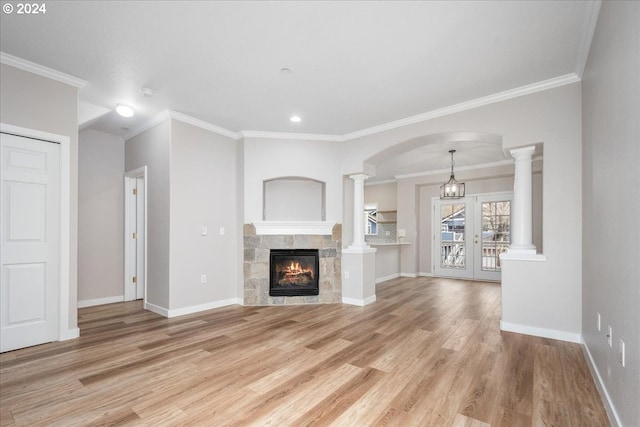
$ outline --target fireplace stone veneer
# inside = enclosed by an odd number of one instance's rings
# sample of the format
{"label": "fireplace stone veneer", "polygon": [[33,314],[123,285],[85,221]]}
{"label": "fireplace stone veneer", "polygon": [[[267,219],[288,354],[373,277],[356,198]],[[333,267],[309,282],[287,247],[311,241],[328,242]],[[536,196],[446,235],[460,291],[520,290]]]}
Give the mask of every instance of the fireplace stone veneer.
{"label": "fireplace stone veneer", "polygon": [[[342,300],[341,277],[341,239],[342,229],[341,224],[334,224],[331,235],[257,235],[253,224],[244,224],[243,228],[244,238],[244,305],[289,305],[331,303],[338,303]],[[317,249],[319,256],[319,294],[304,296],[269,296],[270,271],[269,266],[271,249]]]}

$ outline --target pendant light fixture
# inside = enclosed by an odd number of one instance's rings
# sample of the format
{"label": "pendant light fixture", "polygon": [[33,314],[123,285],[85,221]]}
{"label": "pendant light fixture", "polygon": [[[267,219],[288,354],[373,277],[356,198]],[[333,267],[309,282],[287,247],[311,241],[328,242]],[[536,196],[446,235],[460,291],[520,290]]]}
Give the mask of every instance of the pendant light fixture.
{"label": "pendant light fixture", "polygon": [[457,199],[465,197],[465,184],[457,181],[454,175],[454,164],[455,164],[453,156],[456,150],[448,150],[451,155],[451,173],[449,181],[445,183],[440,186],[440,199]]}

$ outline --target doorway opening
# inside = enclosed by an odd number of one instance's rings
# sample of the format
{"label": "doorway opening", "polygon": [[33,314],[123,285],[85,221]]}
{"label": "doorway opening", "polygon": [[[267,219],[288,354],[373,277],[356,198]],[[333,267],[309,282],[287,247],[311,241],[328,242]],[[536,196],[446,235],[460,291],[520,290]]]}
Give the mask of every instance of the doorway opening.
{"label": "doorway opening", "polygon": [[141,299],[146,300],[146,274],[147,232],[146,228],[147,218],[147,182],[146,178],[147,172],[147,166],[125,173],[125,234],[124,238],[125,246],[124,250],[125,254],[124,301],[129,301]]}

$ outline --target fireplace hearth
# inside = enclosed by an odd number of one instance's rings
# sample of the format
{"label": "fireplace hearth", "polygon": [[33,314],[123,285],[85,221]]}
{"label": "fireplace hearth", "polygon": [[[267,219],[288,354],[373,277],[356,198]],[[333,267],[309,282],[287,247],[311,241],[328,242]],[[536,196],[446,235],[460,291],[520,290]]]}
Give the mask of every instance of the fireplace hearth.
{"label": "fireplace hearth", "polygon": [[316,249],[271,249],[270,254],[270,277],[269,296],[306,296],[319,294],[319,251]]}

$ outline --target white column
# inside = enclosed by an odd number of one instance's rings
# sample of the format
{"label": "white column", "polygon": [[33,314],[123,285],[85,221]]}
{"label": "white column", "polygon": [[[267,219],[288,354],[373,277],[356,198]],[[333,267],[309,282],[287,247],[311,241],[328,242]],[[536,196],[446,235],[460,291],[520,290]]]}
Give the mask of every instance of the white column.
{"label": "white column", "polygon": [[369,176],[365,174],[355,174],[349,176],[354,182],[354,195],[353,234],[353,239],[352,243],[349,247],[349,249],[368,249],[370,248],[365,241],[364,214],[364,182]]}
{"label": "white column", "polygon": [[522,254],[536,254],[536,248],[532,242],[532,157],[535,150],[534,146],[509,150],[515,161],[514,191],[512,208],[511,243],[508,252]]}

